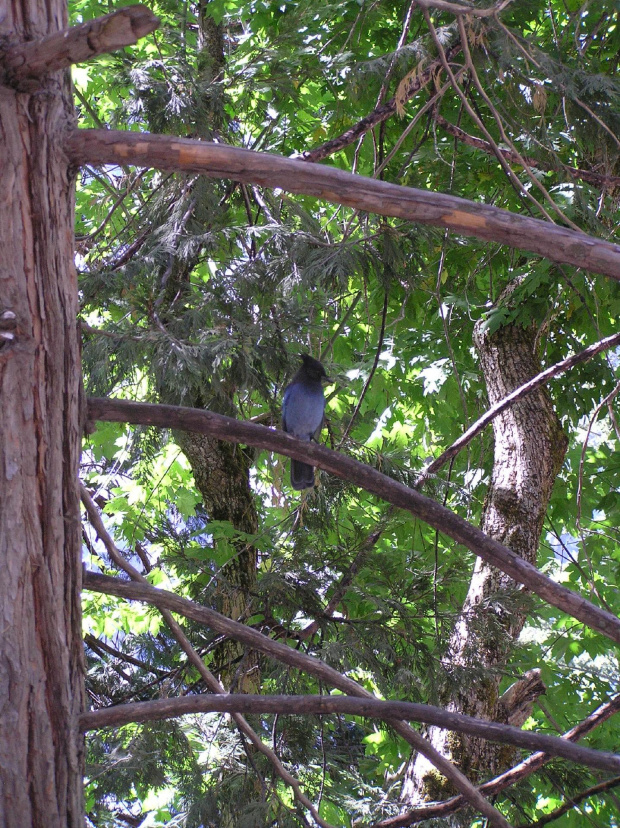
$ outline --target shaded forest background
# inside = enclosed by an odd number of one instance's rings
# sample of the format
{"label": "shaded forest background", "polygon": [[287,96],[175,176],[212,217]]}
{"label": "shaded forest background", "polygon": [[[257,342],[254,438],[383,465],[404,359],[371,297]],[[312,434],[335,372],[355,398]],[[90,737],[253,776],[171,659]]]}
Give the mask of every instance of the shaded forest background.
{"label": "shaded forest background", "polygon": [[[517,250],[258,186],[130,167],[85,165],[79,175],[75,210],[86,395],[192,406],[279,428],[282,393],[304,351],[322,360],[331,378],[323,439],[331,446],[434,498],[536,563],[543,572],[618,615],[618,488],[617,355],[608,350],[555,378],[504,422],[482,432],[448,463],[420,480],[420,473],[501,397],[546,368],[617,332],[620,292],[616,281]],[[163,133],[298,157],[395,183],[461,196],[617,241],[620,133],[618,8],[612,2],[517,2],[465,16],[419,2],[211,2],[152,4],[161,27],[131,49],[99,58],[72,71],[80,126]],[[382,698],[437,704],[555,734],[564,733],[615,697],[619,665],[609,640],[510,583],[478,568],[479,592],[469,591],[475,557],[421,521],[331,474],[318,473],[316,490],[300,497],[288,483],[288,460],[198,434],[100,422],[86,441],[82,461],[85,560],[88,569],[118,575],[117,548],[150,583],[211,607],[321,660]],[[87,811],[90,825],[279,826],[376,824],[405,812],[407,823],[485,825],[468,811],[424,813],[426,800],[447,800],[455,791],[411,759],[411,748],[392,727],[352,716],[249,716],[249,721],[317,809],[301,808],[273,763],[221,715],[198,715],[87,734]],[[117,598],[85,592],[88,697],[92,708],[213,691],[212,678],[234,693],[326,694],[333,689],[309,674],[278,664],[200,625],[183,622],[187,640],[211,672],[208,678],[155,612]],[[555,758],[498,793],[494,804],[514,825],[540,824],[550,814],[557,826],[619,824],[620,803],[608,775]],[[437,740],[475,782],[484,782],[519,764],[519,752]],[[619,731],[613,717],[589,733],[587,745],[616,750]],[[73,23],[114,10],[103,3],[72,2]],[[520,681],[525,695],[515,707],[503,693]]]}

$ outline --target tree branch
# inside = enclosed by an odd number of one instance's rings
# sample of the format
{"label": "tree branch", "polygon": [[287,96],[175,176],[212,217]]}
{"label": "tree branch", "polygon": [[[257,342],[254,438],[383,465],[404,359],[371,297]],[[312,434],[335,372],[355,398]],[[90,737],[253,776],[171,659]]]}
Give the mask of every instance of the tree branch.
{"label": "tree branch", "polygon": [[543,385],[551,378],[561,374],[578,364],[586,361],[605,350],[620,344],[620,333],[610,336],[565,359],[546,369],[512,392],[502,400],[494,405],[481,417],[460,437],[422,472],[421,479],[417,481],[416,486],[420,485],[429,475],[434,474],[476,437],[493,419],[512,404]]}
{"label": "tree branch", "polygon": [[[447,729],[478,736],[496,742],[511,744],[529,750],[543,749],[546,753],[598,769],[615,772],[620,771],[620,756],[579,746],[558,737],[526,731],[506,724],[486,721],[450,712],[435,706],[405,702],[355,698],[347,696],[317,695],[304,696],[237,694],[207,695],[203,694],[123,704],[85,713],[80,718],[80,728],[85,731],[137,722],[154,721],[188,714],[219,712],[225,713],[307,715],[342,714],[389,720],[394,718],[431,724]],[[156,593],[161,591],[150,587]]]}
{"label": "tree branch", "polygon": [[[429,803],[395,817],[377,823],[371,828],[403,828],[433,818],[441,818],[457,811],[467,805],[462,796],[456,796],[442,802]],[[538,751],[520,763],[497,777],[482,784],[479,790],[489,796],[493,796],[538,770],[549,760],[549,755]],[[571,741],[577,741],[620,711],[620,694],[608,702],[603,704],[576,726],[563,734],[562,738]]]}
{"label": "tree branch", "polygon": [[[293,790],[295,798],[312,816],[320,828],[334,828],[322,818],[313,804],[302,790],[298,780],[289,773],[273,750],[268,747],[240,713],[233,713],[232,717],[239,731],[249,740],[256,750],[265,755],[272,765],[276,774]],[[82,501],[87,511],[91,524],[104,544],[113,562],[130,576],[134,582],[149,586],[148,581],[130,564],[125,559],[114,543],[104,525],[96,505],[85,487],[81,483],[80,488]],[[160,612],[191,664],[195,667],[211,693],[224,694],[225,690],[221,683],[208,669],[194,648],[181,627],[168,609],[160,607]]]}
{"label": "tree branch", "polygon": [[174,171],[194,171],[212,178],[225,178],[282,189],[288,192],[309,194],[333,202],[379,214],[446,228],[455,233],[500,243],[539,254],[554,261],[572,264],[620,280],[620,246],[544,221],[450,195],[400,186],[356,175],[337,169],[308,164],[303,161],[229,146],[167,136],[105,130],[71,130],[64,148],[74,164],[130,164]]}
{"label": "tree branch", "polygon": [[394,505],[408,511],[469,549],[488,563],[500,569],[516,581],[523,584],[544,600],[620,644],[620,620],[613,614],[596,606],[568,588],[556,583],[513,552],[443,506],[364,464],[315,443],[305,443],[285,433],[204,410],[91,397],[87,402],[89,419],[159,426],[209,434],[227,442],[242,443],[283,454],[319,467],[343,479],[348,480]]}
{"label": "tree branch", "polygon": [[[489,142],[468,133],[458,126],[453,124],[436,112],[433,117],[438,126],[439,126],[465,144],[481,150],[487,154],[494,155],[495,151],[493,147]],[[606,175],[562,164],[558,167],[573,178],[578,178],[600,188],[611,188],[620,186],[620,177]],[[523,156],[509,149],[498,147],[499,151],[509,163],[520,165],[520,158],[526,161],[529,166],[541,170],[557,172],[558,168],[547,162],[527,156]]]}
{"label": "tree branch", "polygon": [[[373,700],[373,696],[360,685],[319,660],[271,639],[256,630],[227,618],[211,609],[181,598],[167,591],[156,589],[145,583],[134,583],[85,571],[83,582],[86,588],[99,592],[152,603],[169,612],[176,612],[208,626],[217,632],[230,637],[281,662],[314,676],[349,695]],[[461,792],[468,803],[488,818],[490,824],[502,828],[510,828],[509,824],[502,815],[481,796],[464,774],[437,751],[415,730],[403,721],[389,718],[388,722],[413,748],[421,753]]]}
{"label": "tree branch", "polygon": [[157,28],[159,20],[145,5],[134,5],[63,31],[57,32],[42,39],[20,43],[7,49],[4,55],[4,71],[0,68],[0,83],[8,84],[21,91],[32,91],[39,86],[41,78],[48,73],[64,69],[75,63],[82,62],[101,54],[111,52],[133,44]]}
{"label": "tree branch", "polygon": [[620,785],[620,775],[605,781],[604,781],[585,790],[574,796],[567,799],[562,805],[552,812],[545,815],[538,820],[520,824],[515,828],[540,828],[559,818],[566,813],[574,809],[582,801],[590,797]]}

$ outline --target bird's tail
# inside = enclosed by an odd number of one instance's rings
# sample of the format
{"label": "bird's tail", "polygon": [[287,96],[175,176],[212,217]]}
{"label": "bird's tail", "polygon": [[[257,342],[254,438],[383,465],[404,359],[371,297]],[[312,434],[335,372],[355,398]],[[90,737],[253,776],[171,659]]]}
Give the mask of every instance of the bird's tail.
{"label": "bird's tail", "polygon": [[294,489],[300,490],[314,487],[314,468],[310,465],[294,459],[291,459],[291,484]]}

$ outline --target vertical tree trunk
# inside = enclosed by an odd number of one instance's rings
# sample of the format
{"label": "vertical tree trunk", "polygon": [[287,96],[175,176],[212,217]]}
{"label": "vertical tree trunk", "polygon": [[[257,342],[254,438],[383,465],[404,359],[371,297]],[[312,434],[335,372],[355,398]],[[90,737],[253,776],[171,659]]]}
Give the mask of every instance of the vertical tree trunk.
{"label": "vertical tree trunk", "polygon": [[[204,435],[185,432],[176,436],[192,468],[197,488],[202,494],[209,519],[216,521],[229,521],[240,533],[256,534],[258,530],[258,518],[249,479],[251,459],[242,446],[229,444]],[[233,541],[236,555],[226,563],[218,580],[217,599],[217,610],[231,619],[244,621],[249,614],[253,596],[257,590],[257,549],[245,541]],[[255,651],[246,652],[246,648],[238,642],[228,639],[218,645],[215,655],[215,671],[225,687],[230,688],[235,692],[260,693],[260,672],[258,655]]]}
{"label": "vertical tree trunk", "polygon": [[[542,389],[529,395],[498,416],[493,422],[495,442],[493,474],[483,513],[482,528],[485,533],[504,544],[532,564],[536,564],[538,545],[553,484],[564,459],[567,441],[546,390]],[[499,695],[499,669],[504,664],[524,624],[526,612],[514,582],[507,576],[477,559],[467,597],[451,638],[447,659],[458,674],[459,693],[447,702],[447,709],[482,718],[521,725],[527,715],[528,701],[545,690],[536,671],[530,671],[521,682],[522,687],[513,687],[505,702]],[[479,324],[474,331],[474,341],[479,353],[490,404],[494,404],[540,372],[540,366],[535,355],[535,330],[515,324],[500,329],[490,337]],[[429,736],[435,747],[458,764],[473,781],[479,782],[499,772],[510,760],[505,749],[486,742],[431,728]],[[417,756],[409,769],[403,789],[403,800],[414,805],[429,799],[440,799],[454,792],[446,790],[445,782],[422,756]],[[519,698],[519,711],[512,710],[508,700]]]}
{"label": "vertical tree trunk", "polygon": [[[0,85],[0,402],[0,824],[5,828],[76,828],[83,825],[82,782],[82,744],[77,725],[83,702],[83,668],[80,603],[81,565],[77,479],[80,441],[79,393],[80,381],[76,275],[73,260],[73,186],[62,150],[64,132],[74,119],[68,72],[51,75],[33,94],[21,94]],[[66,0],[8,0],[0,14],[0,33],[8,43],[41,37],[66,26]]]}

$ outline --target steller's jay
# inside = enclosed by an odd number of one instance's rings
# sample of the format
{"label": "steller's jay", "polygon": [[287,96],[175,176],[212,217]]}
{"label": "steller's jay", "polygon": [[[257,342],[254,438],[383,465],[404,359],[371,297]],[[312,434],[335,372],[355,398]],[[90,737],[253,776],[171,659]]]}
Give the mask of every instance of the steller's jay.
{"label": "steller's jay", "polygon": [[[321,380],[327,376],[322,364],[307,354],[302,354],[302,366],[285,390],[283,398],[282,415],[284,431],[302,440],[310,441],[322,425],[325,403]],[[301,490],[314,487],[314,468],[310,465],[292,458],[291,463],[291,484],[294,489]]]}

